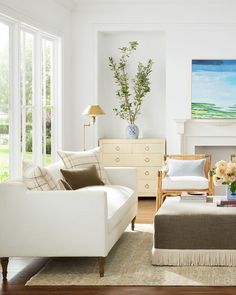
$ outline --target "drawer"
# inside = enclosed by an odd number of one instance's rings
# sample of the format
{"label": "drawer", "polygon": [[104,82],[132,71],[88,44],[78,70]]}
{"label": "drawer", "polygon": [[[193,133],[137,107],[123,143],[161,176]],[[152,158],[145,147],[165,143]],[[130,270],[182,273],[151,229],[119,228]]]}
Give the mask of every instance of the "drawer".
{"label": "drawer", "polygon": [[139,180],[138,183],[138,190],[139,192],[147,194],[150,193],[150,195],[156,195],[157,187],[157,181],[155,180]]}
{"label": "drawer", "polygon": [[119,143],[116,144],[112,143],[106,143],[102,145],[102,152],[105,153],[115,154],[120,153],[130,153],[132,152],[132,148],[131,144],[127,144]]}
{"label": "drawer", "polygon": [[162,154],[150,154],[146,155],[140,154],[134,154],[134,160],[135,166],[162,166]]}
{"label": "drawer", "polygon": [[106,166],[133,166],[133,160],[132,155],[128,154],[103,154],[103,165]]}
{"label": "drawer", "polygon": [[138,167],[138,179],[149,179],[156,180],[158,172],[159,167]]}
{"label": "drawer", "polygon": [[164,153],[164,145],[160,143],[161,144],[155,143],[157,144],[153,143],[149,144],[150,143],[142,144],[136,143],[138,144],[133,144],[133,152],[136,153]]}

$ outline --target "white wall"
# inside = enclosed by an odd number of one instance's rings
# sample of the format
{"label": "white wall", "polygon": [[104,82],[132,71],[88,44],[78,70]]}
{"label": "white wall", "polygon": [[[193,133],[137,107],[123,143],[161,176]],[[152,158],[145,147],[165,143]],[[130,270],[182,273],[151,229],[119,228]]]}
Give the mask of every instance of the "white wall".
{"label": "white wall", "polygon": [[[147,64],[148,59],[152,59],[154,63],[150,77],[151,85],[151,92],[145,98],[143,102],[143,107],[136,123],[139,127],[140,131],[140,137],[152,137],[165,136],[165,50],[165,33],[161,32],[112,32],[108,33],[100,33],[98,41],[98,62],[98,103],[103,106],[106,113],[105,117],[100,119],[98,129],[98,137],[115,138],[123,138],[125,135],[125,128],[128,123],[115,115],[113,108],[118,106],[118,100],[115,95],[116,89],[116,84],[114,83],[113,74],[109,68],[108,63],[109,56],[113,56],[116,61],[120,58],[118,48],[129,45],[129,41],[139,41],[137,49],[130,57],[128,64],[128,70],[131,79],[135,76],[137,69],[138,61]],[[130,83],[131,88],[132,90],[132,83]],[[154,109],[152,106],[156,106]]]}
{"label": "white wall", "polygon": [[[158,89],[156,83],[160,82],[160,74],[155,76],[152,87],[155,91],[149,97],[144,104],[144,112],[139,122],[144,135],[159,136],[166,135],[168,152],[179,152],[178,137],[176,133],[175,119],[191,118],[191,60],[195,58],[236,58],[236,14],[236,1],[230,0],[179,0],[133,1],[89,1],[79,1],[77,10],[73,12],[74,47],[76,53],[74,57],[74,74],[75,80],[74,89],[73,122],[75,126],[73,136],[73,148],[79,148],[82,143],[82,125],[86,120],[80,114],[88,103],[100,102],[109,115],[99,118],[98,131],[98,136],[104,135],[109,136],[122,136],[125,123],[111,117],[111,111],[114,92],[108,72],[104,67],[105,58],[107,54],[115,55],[117,51],[117,46],[122,40],[126,41],[131,37],[140,35],[143,42],[141,51],[137,51],[141,58],[149,56],[157,60],[155,71],[158,71],[158,56],[162,56],[163,60],[166,59],[166,69],[163,66],[163,77],[166,71],[166,96],[162,89]],[[88,131],[88,145],[96,145],[97,136],[95,127]],[[161,110],[161,117],[165,123],[161,127],[158,110]],[[164,47],[163,36],[166,36],[166,52],[161,52]],[[162,40],[160,52],[158,46],[158,40]],[[155,95],[160,95],[160,100],[154,99]],[[101,131],[101,126],[105,126],[105,133]],[[146,118],[150,111],[150,121]],[[158,111],[154,118],[154,110]],[[99,39],[96,37],[100,31]],[[103,72],[104,77],[100,77]]]}
{"label": "white wall", "polygon": [[166,67],[167,77],[166,93],[167,99],[166,104],[167,114],[167,133],[166,135],[168,144],[169,152],[179,152],[176,148],[176,143],[178,139],[176,135],[176,130],[175,119],[191,119],[191,63],[192,59],[236,59],[236,40],[234,37],[236,33],[236,27],[232,26],[228,26],[224,27],[217,25],[211,28],[207,25],[197,26],[199,27],[194,26],[186,28],[181,28],[177,31],[168,31],[167,42],[167,69]]}
{"label": "white wall", "polygon": [[63,36],[64,44],[64,101],[63,124],[63,148],[68,149],[78,149],[82,147],[83,141],[83,123],[89,120],[80,114],[89,103],[101,103],[108,115],[98,119],[98,125],[88,128],[87,133],[88,137],[87,147],[97,145],[97,138],[101,136],[118,137],[123,135],[126,123],[115,117],[111,110],[115,104],[114,89],[111,74],[107,67],[106,60],[108,55],[116,56],[118,47],[131,39],[139,39],[140,45],[133,60],[145,60],[150,57],[155,60],[152,76],[152,91],[144,102],[142,115],[138,119],[142,136],[166,136],[168,152],[179,152],[178,137],[176,133],[175,119],[191,118],[191,60],[195,58],[236,58],[236,0],[139,0],[135,1],[129,0],[112,1],[104,0],[78,0],[77,9],[73,9],[72,13],[52,0],[0,0],[0,12],[4,13],[56,34]]}
{"label": "white wall", "polygon": [[72,69],[71,58],[72,58],[71,35],[71,14],[70,10],[58,4],[53,0],[0,0],[0,13],[4,14],[46,31],[52,34],[62,37],[63,57],[63,65],[64,69],[63,78],[63,107],[62,118],[63,122],[62,139],[62,145],[64,149],[72,149],[72,138],[70,132],[72,123],[71,112],[71,107],[72,91],[71,93],[72,83],[71,75]]}

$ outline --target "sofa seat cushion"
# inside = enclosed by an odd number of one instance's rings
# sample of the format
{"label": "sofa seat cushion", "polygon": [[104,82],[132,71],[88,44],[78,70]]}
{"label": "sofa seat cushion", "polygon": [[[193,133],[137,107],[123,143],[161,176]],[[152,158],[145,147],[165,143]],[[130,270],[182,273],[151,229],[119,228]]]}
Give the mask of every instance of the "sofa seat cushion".
{"label": "sofa seat cushion", "polygon": [[106,185],[104,186],[94,186],[81,188],[80,190],[93,191],[105,191],[107,194],[108,216],[108,229],[110,233],[122,220],[126,213],[136,201],[136,195],[135,195],[133,190],[127,187],[118,185]]}
{"label": "sofa seat cushion", "polygon": [[207,189],[209,185],[208,183],[208,179],[204,177],[196,176],[167,176],[169,177],[165,177],[162,181],[162,188],[165,190],[185,190],[183,189],[192,190],[196,190]]}

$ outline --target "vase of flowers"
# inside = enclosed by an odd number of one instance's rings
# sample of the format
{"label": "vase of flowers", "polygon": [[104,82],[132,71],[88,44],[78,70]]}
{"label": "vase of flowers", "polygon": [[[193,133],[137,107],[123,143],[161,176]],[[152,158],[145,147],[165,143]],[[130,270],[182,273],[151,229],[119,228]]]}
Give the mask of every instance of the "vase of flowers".
{"label": "vase of flowers", "polygon": [[230,200],[236,200],[236,163],[228,162],[222,160],[217,162],[214,169],[213,170],[214,175],[213,176],[213,180],[215,185],[226,185],[226,191],[227,199]]}
{"label": "vase of flowers", "polygon": [[113,74],[114,79],[117,86],[116,95],[119,101],[119,106],[113,109],[115,115],[121,118],[126,120],[129,124],[126,129],[126,137],[130,139],[134,139],[138,138],[139,132],[139,128],[135,123],[140,112],[144,97],[150,92],[150,81],[149,76],[152,70],[153,61],[149,59],[146,65],[139,62],[137,70],[135,77],[131,79],[128,74],[127,68],[128,66],[128,59],[133,52],[137,49],[138,43],[137,41],[129,42],[129,46],[119,48],[120,54],[120,59],[116,62],[113,57],[109,57],[109,66]]}

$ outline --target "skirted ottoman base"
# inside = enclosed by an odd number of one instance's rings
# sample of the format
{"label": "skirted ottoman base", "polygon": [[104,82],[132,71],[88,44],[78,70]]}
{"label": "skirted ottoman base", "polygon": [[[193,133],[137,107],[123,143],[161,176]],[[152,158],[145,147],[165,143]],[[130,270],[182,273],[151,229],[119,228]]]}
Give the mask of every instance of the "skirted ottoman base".
{"label": "skirted ottoman base", "polygon": [[217,207],[215,203],[185,202],[180,201],[180,197],[171,197],[166,199],[164,203],[157,213],[154,219],[154,242],[152,252],[152,264],[157,265],[188,266],[192,265],[236,266],[236,208],[229,208]]}

